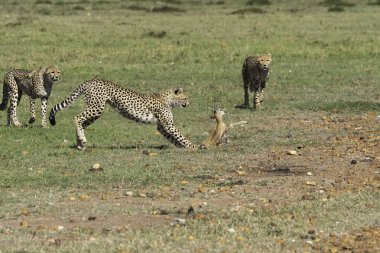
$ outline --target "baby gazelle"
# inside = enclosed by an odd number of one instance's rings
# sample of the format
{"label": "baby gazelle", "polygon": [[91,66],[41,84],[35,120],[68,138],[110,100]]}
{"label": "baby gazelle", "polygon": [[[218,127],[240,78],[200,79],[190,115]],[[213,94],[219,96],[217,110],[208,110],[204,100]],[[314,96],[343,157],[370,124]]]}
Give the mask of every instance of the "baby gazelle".
{"label": "baby gazelle", "polygon": [[216,108],[218,109],[214,109],[214,115],[209,117],[216,120],[216,124],[215,128],[205,141],[203,141],[202,144],[205,148],[208,148],[217,146],[223,142],[227,142],[227,138],[225,134],[227,130],[227,126],[226,125],[223,121],[222,117],[225,113],[225,110],[222,108]]}
{"label": "baby gazelle", "polygon": [[227,143],[228,139],[227,140],[226,132],[236,126],[241,126],[247,124],[247,121],[241,121],[234,123],[233,123],[228,126],[225,124],[222,117],[225,113],[225,109],[221,108],[216,108],[218,109],[214,109],[214,114],[209,118],[214,119],[216,119],[216,125],[214,129],[208,137],[208,138],[203,141],[201,145],[201,148],[210,148],[215,147],[219,145],[224,142],[225,143]]}

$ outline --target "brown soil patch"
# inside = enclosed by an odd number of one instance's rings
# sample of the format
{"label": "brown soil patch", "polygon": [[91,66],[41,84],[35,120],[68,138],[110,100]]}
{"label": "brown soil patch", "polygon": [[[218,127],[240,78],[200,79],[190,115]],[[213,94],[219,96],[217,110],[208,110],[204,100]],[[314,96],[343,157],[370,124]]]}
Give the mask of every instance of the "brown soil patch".
{"label": "brown soil patch", "polygon": [[323,239],[317,243],[312,248],[320,252],[329,252],[333,253],[340,252],[380,252],[380,227],[372,227],[368,228],[363,228],[353,231],[349,234],[339,235],[332,234],[327,238]]}
{"label": "brown soil patch", "polygon": [[[126,196],[125,189],[113,189],[108,192],[99,192],[81,200],[78,196],[73,200],[65,196],[45,213],[39,209],[36,213],[32,210],[24,212],[17,220],[1,221],[0,226],[15,228],[25,227],[37,232],[41,230],[56,230],[62,227],[66,230],[81,229],[96,231],[121,231],[125,229],[135,229],[165,226],[174,222],[176,218],[181,217],[188,219],[210,219],[203,210],[219,211],[236,207],[256,210],[283,207],[318,199],[327,199],[345,193],[355,192],[369,188],[380,189],[380,118],[373,114],[367,114],[359,116],[350,116],[331,114],[318,116],[296,118],[292,117],[276,118],[277,124],[284,124],[306,130],[305,139],[323,144],[288,147],[276,147],[266,152],[251,155],[241,164],[223,174],[223,176],[201,175],[192,182],[182,182],[177,186],[152,192],[141,189],[132,196]],[[313,249],[322,252],[379,252],[380,228],[374,228],[364,228],[346,235],[321,236],[321,240],[313,245]],[[133,211],[124,212],[123,206]],[[247,193],[254,193],[248,197]]]}

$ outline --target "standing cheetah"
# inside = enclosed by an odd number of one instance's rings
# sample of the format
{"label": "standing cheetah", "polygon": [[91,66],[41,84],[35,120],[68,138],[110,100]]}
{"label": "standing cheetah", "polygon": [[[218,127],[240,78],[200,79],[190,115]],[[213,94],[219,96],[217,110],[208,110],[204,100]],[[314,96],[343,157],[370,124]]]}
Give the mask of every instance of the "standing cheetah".
{"label": "standing cheetah", "polygon": [[55,114],[59,111],[69,106],[82,94],[88,107],[80,114],[75,117],[75,121],[77,136],[77,149],[84,149],[86,144],[86,138],[83,130],[86,128],[101,116],[107,103],[118,110],[120,114],[132,120],[142,123],[156,123],[158,131],[170,141],[178,147],[191,148],[196,148],[196,146],[189,142],[175,127],[173,121],[173,116],[171,110],[174,107],[186,107],[188,103],[187,97],[183,92],[182,88],[169,89],[158,94],[147,95],[139,93],[129,89],[125,89],[109,81],[97,79],[94,79],[83,83],[64,101],[54,106],[51,110],[49,119],[51,124],[55,126]]}
{"label": "standing cheetah", "polygon": [[53,83],[57,82],[61,73],[60,69],[56,66],[50,66],[46,68],[40,68],[36,70],[26,70],[14,69],[10,71],[5,75],[3,83],[3,99],[0,105],[0,110],[6,110],[8,102],[10,98],[10,104],[7,115],[7,125],[13,125],[20,128],[21,124],[17,118],[17,107],[21,99],[23,92],[29,96],[30,100],[30,108],[31,116],[29,120],[30,125],[35,121],[35,98],[41,98],[42,127],[46,127],[46,120],[47,102],[52,90]]}
{"label": "standing cheetah", "polygon": [[262,54],[254,56],[250,56],[245,59],[242,69],[242,74],[244,86],[244,103],[237,107],[242,108],[249,108],[249,98],[248,87],[250,92],[254,92],[253,97],[253,109],[256,109],[260,107],[260,104],[263,100],[264,89],[267,81],[269,77],[270,67],[271,69],[272,58],[271,54]]}

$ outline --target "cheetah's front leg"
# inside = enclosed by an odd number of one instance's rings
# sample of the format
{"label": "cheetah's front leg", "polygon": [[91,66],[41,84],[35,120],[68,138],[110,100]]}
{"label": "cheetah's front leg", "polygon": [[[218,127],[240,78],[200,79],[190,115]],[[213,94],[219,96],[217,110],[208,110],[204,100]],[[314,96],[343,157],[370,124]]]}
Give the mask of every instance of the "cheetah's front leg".
{"label": "cheetah's front leg", "polygon": [[260,106],[260,92],[257,90],[254,91],[253,100],[253,109],[258,109]]}
{"label": "cheetah's front leg", "polygon": [[31,114],[30,118],[28,122],[30,124],[34,123],[36,119],[35,112],[35,100],[33,98],[29,97],[30,112]]}
{"label": "cheetah's front leg", "polygon": [[42,121],[41,126],[44,128],[48,127],[47,126],[46,120],[47,104],[48,99],[46,97],[42,97],[44,98],[41,98],[41,111]]}
{"label": "cheetah's front leg", "polygon": [[260,102],[263,102],[264,98],[264,88],[262,88],[259,95],[260,99]]}
{"label": "cheetah's front leg", "polygon": [[254,110],[259,108],[261,104],[260,105],[261,99],[261,92],[262,86],[260,82],[256,82],[256,86],[253,87],[253,93],[254,91],[253,98],[253,108]]}
{"label": "cheetah's front leg", "polygon": [[172,143],[177,147],[184,148],[196,148],[196,146],[186,139],[172,124],[168,125],[167,124],[163,124],[160,122],[158,122],[157,129],[160,133],[164,136]]}

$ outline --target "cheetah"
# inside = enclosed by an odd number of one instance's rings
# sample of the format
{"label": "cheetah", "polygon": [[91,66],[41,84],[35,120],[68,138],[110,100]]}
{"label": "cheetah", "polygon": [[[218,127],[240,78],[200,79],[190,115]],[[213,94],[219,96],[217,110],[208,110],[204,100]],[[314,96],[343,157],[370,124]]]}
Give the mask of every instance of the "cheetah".
{"label": "cheetah", "polygon": [[36,70],[28,70],[14,69],[10,71],[5,75],[3,83],[3,99],[0,105],[0,110],[4,110],[7,108],[8,100],[10,100],[10,103],[7,114],[7,125],[10,126],[12,125],[18,127],[22,126],[17,117],[17,107],[21,99],[23,92],[29,96],[30,111],[31,115],[28,123],[31,124],[36,120],[35,111],[35,99],[40,97],[41,101],[42,127],[47,127],[46,120],[47,102],[52,90],[52,85],[58,81],[62,71],[56,66],[50,66],[48,67],[42,67]]}
{"label": "cheetah", "polygon": [[250,92],[254,92],[253,97],[253,109],[256,109],[260,107],[260,104],[263,100],[264,91],[271,67],[272,59],[272,54],[259,54],[254,56],[250,56],[246,58],[243,64],[242,70],[242,74],[244,86],[244,103],[237,107],[242,108],[249,108],[249,98],[248,87]]}
{"label": "cheetah", "polygon": [[158,131],[172,143],[177,147],[190,148],[195,148],[197,147],[188,140],[175,128],[171,109],[174,107],[179,107],[183,108],[189,105],[188,100],[182,88],[175,88],[169,89],[157,94],[146,95],[132,90],[123,88],[110,81],[99,79],[93,79],[83,83],[63,101],[52,108],[50,112],[49,120],[52,126],[56,125],[55,114],[61,110],[69,106],[83,94],[87,107],[84,111],[75,117],[77,148],[80,150],[85,149],[87,143],[84,130],[102,115],[106,104],[110,104],[113,108],[117,109],[122,116],[140,123],[156,123]]}

